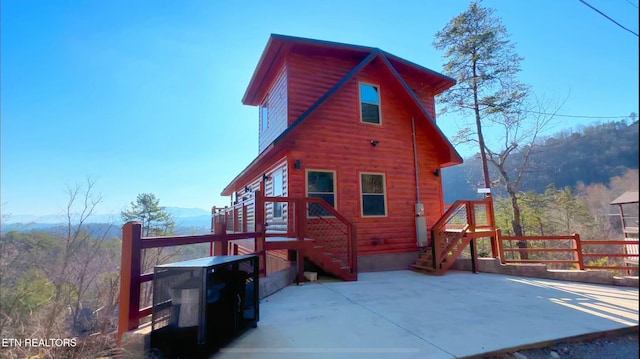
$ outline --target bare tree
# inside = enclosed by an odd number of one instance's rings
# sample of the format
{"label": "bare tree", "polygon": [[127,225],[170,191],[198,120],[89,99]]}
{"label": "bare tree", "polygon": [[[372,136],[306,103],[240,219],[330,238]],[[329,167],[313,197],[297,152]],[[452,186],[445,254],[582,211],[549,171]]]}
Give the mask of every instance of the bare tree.
{"label": "bare tree", "polygon": [[[512,212],[511,228],[515,236],[523,236],[521,211],[519,203],[519,188],[523,179],[530,169],[530,163],[531,157],[539,146],[541,134],[549,125],[560,106],[550,103],[536,100],[529,110],[523,107],[515,108],[485,117],[494,133],[493,141],[485,141],[482,146],[485,150],[486,159],[496,170],[499,178],[492,183],[502,185],[510,199]],[[458,133],[454,139],[454,143],[478,142],[477,135],[470,130],[467,129]],[[526,251],[520,251],[521,259],[527,259],[528,255]],[[521,248],[526,248],[526,241],[519,241],[517,245]]]}
{"label": "bare tree", "polygon": [[[66,338],[78,336],[83,353],[93,357],[114,345],[113,335],[102,336],[98,342],[95,336],[87,335],[97,332],[108,333],[112,328],[107,325],[100,327],[97,322],[95,313],[97,308],[107,308],[112,321],[117,303],[117,280],[105,281],[104,277],[116,275],[118,264],[113,261],[119,257],[119,241],[107,237],[110,225],[97,229],[89,223],[103,197],[95,193],[95,181],[88,177],[84,183],[66,187],[65,193],[67,198],[63,211],[63,225],[51,231],[10,232],[2,236],[2,272],[3,288],[6,281],[11,283],[10,290],[2,293],[2,317],[0,323],[4,329],[10,328],[13,337],[46,338]],[[77,357],[76,348],[23,348],[8,350],[9,357],[23,357],[31,355],[34,350],[47,357]],[[8,263],[12,271],[6,270]]]}

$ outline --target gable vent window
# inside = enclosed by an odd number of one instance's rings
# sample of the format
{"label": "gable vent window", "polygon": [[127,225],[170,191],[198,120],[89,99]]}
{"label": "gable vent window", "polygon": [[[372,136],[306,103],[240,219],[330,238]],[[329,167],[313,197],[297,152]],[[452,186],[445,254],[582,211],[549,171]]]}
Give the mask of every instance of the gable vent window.
{"label": "gable vent window", "polygon": [[266,130],[268,127],[268,107],[266,102],[261,106],[260,110],[261,114],[261,128],[262,130]]}
{"label": "gable vent window", "polygon": [[367,123],[380,124],[380,105],[379,88],[373,85],[364,83],[360,83],[359,86],[360,99],[360,103],[361,121]]}

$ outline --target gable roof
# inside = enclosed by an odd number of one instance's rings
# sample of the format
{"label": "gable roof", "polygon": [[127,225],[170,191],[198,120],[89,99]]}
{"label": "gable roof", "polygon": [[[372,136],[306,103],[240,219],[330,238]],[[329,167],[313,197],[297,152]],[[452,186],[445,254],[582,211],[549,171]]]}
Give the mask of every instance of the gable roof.
{"label": "gable roof", "polygon": [[407,97],[416,108],[427,120],[423,121],[429,128],[437,134],[436,140],[444,147],[448,148],[448,158],[441,159],[441,166],[447,166],[462,163],[462,158],[437,125],[433,117],[422,104],[413,91],[399,73],[395,66],[400,66],[423,75],[433,81],[434,96],[454,85],[455,80],[387,53],[379,49],[331,42],[278,35],[272,35],[261,58],[243,98],[243,104],[258,105],[261,98],[260,93],[270,84],[267,80],[270,74],[274,74],[278,68],[276,64],[283,61],[284,52],[291,51],[291,43],[310,42],[319,46],[353,52],[364,57],[356,66],[349,71],[325,93],[320,97],[281,133],[272,143],[226,186],[220,195],[231,195],[235,188],[243,186],[267,166],[276,153],[280,154],[285,146],[280,144],[285,142],[289,145],[291,141],[284,141],[292,132],[297,127],[316,109],[347,82],[375,59],[380,59],[386,68],[401,87],[405,89],[401,94]]}
{"label": "gable roof", "polygon": [[295,48],[303,48],[323,52],[342,53],[363,58],[374,52],[380,52],[391,63],[393,67],[411,72],[413,76],[423,79],[433,90],[435,96],[457,83],[454,79],[391,54],[374,47],[356,45],[275,34],[271,34],[269,39],[242,99],[242,103],[248,105],[259,105],[267,90],[268,85],[275,75],[274,69],[283,62],[287,54]]}

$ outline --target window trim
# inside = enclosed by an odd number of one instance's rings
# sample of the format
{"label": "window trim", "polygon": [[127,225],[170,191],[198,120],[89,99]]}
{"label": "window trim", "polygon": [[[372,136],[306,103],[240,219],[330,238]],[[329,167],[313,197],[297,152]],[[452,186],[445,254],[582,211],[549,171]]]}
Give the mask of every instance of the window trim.
{"label": "window trim", "polygon": [[[338,205],[337,207],[338,202],[337,185],[337,175],[336,170],[317,169],[309,168],[305,170],[305,197],[309,197],[309,177],[308,179],[309,172],[320,172],[331,173],[333,177],[333,193],[334,201],[333,208],[338,211]],[[308,218],[318,218],[318,216],[310,216],[307,209],[305,211]],[[334,217],[333,215],[325,216],[326,217]],[[330,193],[328,192],[318,192],[321,193]]]}
{"label": "window trim", "polygon": [[[388,195],[386,183],[386,174],[379,172],[359,172],[358,177],[360,197],[360,214],[361,218],[381,218],[388,217],[388,208],[387,199]],[[384,215],[368,215],[364,214],[364,199],[363,194],[364,196],[362,185],[362,175],[377,175],[382,176],[383,191],[382,196],[383,196],[384,210]],[[371,194],[375,195],[375,193],[365,193],[371,195]]]}
{"label": "window trim", "polygon": [[[380,85],[362,81],[358,81],[358,109],[360,117],[360,123],[371,125],[382,126],[382,115],[381,104]],[[378,123],[368,122],[363,120],[362,105],[363,103],[368,104],[375,104],[370,102],[363,101],[362,96],[361,85],[368,85],[373,87],[377,89],[378,99],[378,103],[376,104],[378,107],[378,117],[379,121]]]}

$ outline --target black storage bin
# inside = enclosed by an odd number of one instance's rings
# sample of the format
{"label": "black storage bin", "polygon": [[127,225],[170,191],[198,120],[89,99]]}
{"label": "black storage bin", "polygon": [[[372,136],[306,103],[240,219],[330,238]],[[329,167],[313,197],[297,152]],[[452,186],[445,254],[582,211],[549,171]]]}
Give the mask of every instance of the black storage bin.
{"label": "black storage bin", "polygon": [[237,255],[233,256],[216,256],[156,266],[154,270],[153,292],[152,329],[150,340],[151,351],[161,352],[163,358],[196,358],[205,357],[221,347],[250,327],[256,327],[259,319],[259,280],[258,257],[254,255]]}

